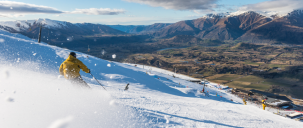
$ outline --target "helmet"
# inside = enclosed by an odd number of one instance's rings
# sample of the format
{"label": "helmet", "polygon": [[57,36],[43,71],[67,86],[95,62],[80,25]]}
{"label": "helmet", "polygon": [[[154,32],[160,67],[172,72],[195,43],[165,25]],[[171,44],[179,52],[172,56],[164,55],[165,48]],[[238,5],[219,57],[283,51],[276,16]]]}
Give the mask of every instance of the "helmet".
{"label": "helmet", "polygon": [[70,52],[71,53],[68,55],[73,55],[71,56],[76,57],[76,53],[74,52]]}

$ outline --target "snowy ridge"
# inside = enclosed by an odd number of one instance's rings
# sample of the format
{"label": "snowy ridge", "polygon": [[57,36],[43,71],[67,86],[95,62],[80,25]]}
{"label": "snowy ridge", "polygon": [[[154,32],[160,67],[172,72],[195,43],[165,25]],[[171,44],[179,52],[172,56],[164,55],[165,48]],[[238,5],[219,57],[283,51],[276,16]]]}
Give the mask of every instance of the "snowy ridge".
{"label": "snowy ridge", "polygon": [[208,14],[200,18],[212,19],[210,18],[218,18],[235,17],[241,15],[248,15],[254,13],[258,14],[259,15],[264,16],[264,18],[282,17],[287,16],[287,17],[294,16],[298,16],[303,14],[303,10],[295,10],[289,13],[283,14],[279,12],[273,11],[238,11],[234,12],[218,13]]}
{"label": "snowy ridge", "polygon": [[17,31],[19,31],[24,29],[28,29],[30,27],[27,21],[0,21],[0,25],[4,27],[8,27],[12,28]]}
{"label": "snowy ridge", "polygon": [[42,18],[35,20],[25,20],[9,21],[0,21],[0,25],[5,27],[9,27],[15,29],[16,31],[20,31],[23,30],[28,29],[35,24],[40,24],[44,26],[44,27],[51,28],[62,28],[67,27],[67,22],[53,20],[47,19],[40,19]]}
{"label": "snowy ridge", "polygon": [[265,17],[266,16],[268,15],[269,16],[268,14],[270,14],[269,12],[265,12],[261,13],[263,12],[248,11],[237,11],[235,12],[230,12],[222,13],[218,13],[208,14],[202,17],[203,18],[209,19],[214,18],[222,18],[231,17],[235,17],[241,15],[248,15],[254,13],[256,13]]}
{"label": "snowy ridge", "polygon": [[[294,128],[302,126],[302,123],[272,114],[272,112],[264,111],[257,107],[249,105],[243,105],[241,99],[225,92],[227,90],[219,90],[215,88],[205,88],[209,93],[209,97],[199,92],[204,86],[181,79],[173,77],[171,72],[151,67],[147,67],[143,68],[116,62],[111,62],[104,60],[85,54],[77,52],[77,58],[83,62],[106,89],[106,91],[88,74],[81,71],[80,73],[85,81],[92,87],[92,90],[87,90],[73,85],[62,77],[58,77],[58,68],[62,62],[66,59],[70,51],[65,49],[60,48],[37,42],[19,34],[13,34],[0,30],[0,114],[0,126],[6,128],[43,128],[47,127],[54,128],[84,128],[103,127],[110,128],[125,127],[129,128],[152,127],[176,127],[178,128],[189,127],[273,127]],[[129,83],[129,87],[128,91],[124,91],[125,86]],[[181,77],[188,80],[187,76],[177,75],[177,77]]]}
{"label": "snowy ridge", "polygon": [[45,25],[44,27],[53,28],[63,28],[67,26],[66,22],[53,20],[47,19],[39,19],[37,20],[33,23]]}
{"label": "snowy ridge", "polygon": [[303,10],[295,10],[291,12],[286,15],[287,17],[296,16],[302,16],[303,12]]}
{"label": "snowy ridge", "polygon": [[211,19],[212,18],[222,18],[226,17],[230,15],[230,12],[225,12],[227,13],[217,13],[207,14],[201,18]]}

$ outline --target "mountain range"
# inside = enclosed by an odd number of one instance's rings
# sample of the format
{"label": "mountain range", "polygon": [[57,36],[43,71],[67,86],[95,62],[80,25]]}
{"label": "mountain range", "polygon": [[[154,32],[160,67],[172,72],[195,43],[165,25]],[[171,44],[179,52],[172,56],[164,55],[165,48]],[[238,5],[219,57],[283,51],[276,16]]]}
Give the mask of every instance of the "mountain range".
{"label": "mountain range", "polygon": [[236,13],[209,14],[203,17],[197,19],[181,21],[172,24],[168,23],[158,23],[146,26],[142,25],[106,25],[86,23],[78,23],[74,24],[72,23],[47,19],[42,19],[26,21],[14,21],[0,22],[0,28],[13,33],[20,33],[31,38],[37,38],[39,30],[39,26],[42,25],[47,29],[43,29],[42,35],[48,35],[43,38],[46,43],[49,39],[54,42],[67,41],[78,39],[82,39],[88,36],[93,37],[108,35],[127,35],[132,34],[147,35],[148,37],[161,38],[165,39],[180,35],[188,35],[196,38],[218,40],[224,41],[229,40],[236,40],[253,43],[270,43],[301,44],[303,29],[303,10],[295,10],[283,16],[279,15],[266,16],[260,13],[252,11]]}
{"label": "mountain range", "polygon": [[138,34],[145,34],[155,32],[160,30],[172,24],[170,23],[154,23],[156,24],[148,25],[136,25],[138,26],[134,25],[109,25],[109,27],[111,27],[127,33]]}
{"label": "mountain range", "polygon": [[83,39],[88,36],[95,37],[93,36],[104,35],[119,35],[128,34],[126,33],[121,31],[110,27],[105,25],[88,23],[80,23],[72,24],[74,23],[53,20],[47,19],[36,19],[38,20],[34,20],[12,21],[8,21],[0,22],[0,29],[1,29],[14,33],[20,33],[30,38],[37,39],[39,34],[39,30],[40,26],[43,26],[42,31],[42,41],[47,42],[69,42],[75,40]]}
{"label": "mountain range", "polygon": [[178,35],[191,35],[199,38],[206,39],[230,40],[238,40],[256,43],[282,43],[299,44],[302,39],[303,14],[301,10],[296,10],[285,16],[274,16],[268,17],[252,11],[247,12],[236,15],[223,16],[221,15],[212,15],[193,20],[181,21],[171,25],[159,31],[153,33],[153,36],[158,37],[166,38],[171,37]]}

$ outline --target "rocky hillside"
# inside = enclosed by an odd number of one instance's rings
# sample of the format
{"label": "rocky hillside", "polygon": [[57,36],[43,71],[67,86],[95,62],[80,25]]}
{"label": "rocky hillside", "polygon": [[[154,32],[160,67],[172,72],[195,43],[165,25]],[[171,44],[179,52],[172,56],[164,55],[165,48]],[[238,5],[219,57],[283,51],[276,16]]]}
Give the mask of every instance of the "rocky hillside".
{"label": "rocky hillside", "polygon": [[177,35],[191,35],[199,38],[206,39],[231,40],[240,40],[248,42],[271,43],[282,43],[299,44],[302,39],[302,35],[303,29],[302,30],[303,22],[303,15],[302,10],[296,10],[284,16],[275,16],[267,17],[260,14],[256,12],[251,11],[234,15],[227,14],[225,15],[219,14],[217,15],[211,14],[201,18],[193,20],[182,21],[178,22],[166,27],[159,31],[153,33],[154,37],[168,38],[173,37]]}
{"label": "rocky hillside", "polygon": [[301,10],[296,10],[283,17],[278,17],[271,21],[267,23],[260,25],[254,29],[252,29],[248,31],[238,39],[248,41],[252,42],[267,43],[273,43],[277,42],[281,43],[298,44],[302,44],[303,36],[302,38],[303,30],[303,14]]}

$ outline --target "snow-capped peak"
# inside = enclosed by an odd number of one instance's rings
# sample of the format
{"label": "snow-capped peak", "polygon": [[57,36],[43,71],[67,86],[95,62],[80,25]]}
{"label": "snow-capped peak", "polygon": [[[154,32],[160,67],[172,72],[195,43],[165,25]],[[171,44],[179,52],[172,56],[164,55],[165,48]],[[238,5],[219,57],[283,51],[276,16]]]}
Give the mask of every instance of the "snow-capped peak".
{"label": "snow-capped peak", "polygon": [[295,10],[291,12],[286,15],[288,17],[295,16],[299,16],[303,14],[303,10]]}
{"label": "snow-capped peak", "polygon": [[41,24],[45,26],[43,27],[54,28],[58,28],[65,27],[66,26],[66,22],[53,20],[47,19],[40,19],[42,18],[38,19],[34,22],[37,24]]}
{"label": "snow-capped peak", "polygon": [[67,22],[53,20],[47,19],[43,19],[39,18],[41,19],[31,20],[25,20],[9,21],[0,21],[0,26],[12,28],[17,31],[21,31],[22,30],[27,29],[36,24],[40,24],[44,26],[44,27],[51,28],[63,28],[67,26]]}
{"label": "snow-capped peak", "polygon": [[248,15],[255,14],[263,16],[269,17],[274,14],[271,13],[273,12],[268,12],[254,11],[235,11],[237,12],[229,13],[231,14],[227,17],[230,17],[242,15]]}
{"label": "snow-capped peak", "polygon": [[[235,12],[230,12],[220,13],[216,13],[208,14],[201,18],[207,18],[205,19],[212,18],[219,18],[232,17],[242,15],[246,15],[255,13],[261,15],[266,16],[268,15],[263,15],[269,12],[263,12],[247,11],[237,11]],[[268,17],[270,16],[269,14]]]}
{"label": "snow-capped peak", "polygon": [[245,14],[243,15],[254,13],[256,13],[260,15],[264,16],[268,18],[278,17],[282,17],[287,16],[287,17],[294,16],[298,16],[303,14],[303,10],[293,10],[293,11],[288,13],[276,11],[239,11],[231,13],[230,14],[229,16],[236,16],[241,15]]}
{"label": "snow-capped peak", "polygon": [[223,18],[229,15],[230,13],[231,12],[228,12],[224,13],[215,13],[207,14],[201,18],[207,18],[205,19],[212,18]]}

